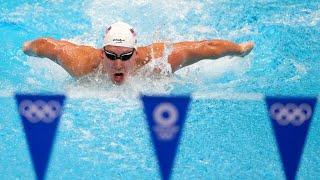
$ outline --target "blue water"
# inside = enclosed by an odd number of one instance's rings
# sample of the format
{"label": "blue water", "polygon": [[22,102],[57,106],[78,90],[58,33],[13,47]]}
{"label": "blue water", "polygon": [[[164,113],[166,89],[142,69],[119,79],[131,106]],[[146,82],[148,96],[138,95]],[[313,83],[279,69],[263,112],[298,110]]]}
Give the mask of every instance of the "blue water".
{"label": "blue water", "polygon": [[[320,68],[320,1],[287,0],[283,1],[268,0],[232,1],[219,0],[215,1],[148,1],[142,0],[117,2],[105,0],[85,1],[52,0],[40,1],[12,1],[0,0],[0,118],[0,179],[27,179],[34,178],[33,170],[13,96],[13,92],[63,92],[69,96],[62,119],[47,175],[47,179],[159,179],[156,158],[153,152],[142,109],[138,97],[139,93],[160,94],[197,94],[191,104],[172,176],[175,179],[284,179],[284,175],[264,103],[259,97],[263,94],[274,95],[318,95],[320,90],[319,72]],[[185,69],[178,71],[173,77],[147,78],[133,78],[125,85],[120,87],[114,86],[96,77],[75,80],[60,67],[49,60],[25,56],[21,50],[23,42],[39,37],[50,37],[68,40],[77,43],[101,47],[104,27],[118,20],[127,21],[135,27],[138,32],[140,46],[159,41],[171,42],[220,38],[239,42],[253,40],[256,45],[251,54],[244,58],[227,57],[214,61],[204,61]],[[319,142],[320,114],[318,105],[308,136],[297,179],[315,179],[320,176],[320,155]]]}

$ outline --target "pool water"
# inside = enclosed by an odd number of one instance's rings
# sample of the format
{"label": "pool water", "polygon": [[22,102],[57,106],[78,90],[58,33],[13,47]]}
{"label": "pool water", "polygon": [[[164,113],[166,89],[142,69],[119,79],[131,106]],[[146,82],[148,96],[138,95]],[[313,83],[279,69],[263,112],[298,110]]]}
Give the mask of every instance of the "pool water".
{"label": "pool water", "polygon": [[[263,95],[273,95],[318,96],[320,89],[319,71],[320,67],[320,1],[286,0],[282,1],[268,0],[249,0],[181,1],[148,1],[144,0],[124,1],[95,0],[91,1],[52,0],[40,1],[32,0],[20,1],[0,0],[0,50],[0,106],[0,179],[29,179],[35,177],[13,96],[14,92],[41,92],[66,93],[68,97],[56,139],[47,174],[47,179],[159,179],[158,167],[141,104],[139,94],[192,95],[193,99],[190,105],[171,179],[285,179],[272,129],[267,116]],[[52,37],[58,39],[64,39],[80,44],[88,44],[98,48],[102,46],[104,28],[117,20],[123,20],[133,25],[138,33],[139,45],[146,45],[155,42],[166,42],[169,48],[171,43],[185,40],[226,39],[238,42],[255,41],[255,49],[245,58],[233,57],[225,57],[215,61],[206,60],[181,70],[170,76],[150,77],[133,77],[123,86],[115,86],[95,75],[78,80],[73,79],[60,67],[49,60],[25,56],[21,49],[23,42],[40,37]],[[319,142],[320,114],[318,105],[311,125],[297,176],[298,179],[315,179],[320,176],[320,154]]]}

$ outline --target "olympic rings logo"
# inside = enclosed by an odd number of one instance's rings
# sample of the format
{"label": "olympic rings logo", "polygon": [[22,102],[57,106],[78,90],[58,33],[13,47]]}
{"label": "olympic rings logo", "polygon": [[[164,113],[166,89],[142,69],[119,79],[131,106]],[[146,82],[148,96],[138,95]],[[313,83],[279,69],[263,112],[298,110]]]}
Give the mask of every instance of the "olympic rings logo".
{"label": "olympic rings logo", "polygon": [[298,107],[297,105],[293,103],[289,103],[285,105],[281,103],[274,103],[270,108],[269,113],[271,117],[279,123],[279,124],[284,126],[289,124],[290,123],[295,126],[299,126],[303,124],[306,120],[309,120],[312,115],[312,109],[310,105],[305,103],[301,104]]}
{"label": "olympic rings logo", "polygon": [[156,134],[159,140],[165,141],[169,141],[173,139],[176,135],[180,129],[176,124],[177,121],[179,116],[178,111],[175,106],[170,103],[163,103],[155,107],[155,108],[153,112],[153,118],[156,124],[152,129]]}
{"label": "olympic rings logo", "polygon": [[[162,103],[155,108],[153,112],[153,117],[156,123],[161,126],[165,127],[169,127],[175,125],[175,124],[178,119],[178,112],[176,108],[176,107],[169,103]],[[164,113],[168,114],[166,115],[168,116],[164,117]]]}
{"label": "olympic rings logo", "polygon": [[34,102],[33,102],[29,100],[24,100],[20,103],[19,107],[19,111],[22,116],[23,116],[32,123],[37,123],[41,121],[45,123],[50,123],[54,121],[61,113],[61,105],[59,102],[52,100],[48,102],[46,102],[42,100],[38,100]]}

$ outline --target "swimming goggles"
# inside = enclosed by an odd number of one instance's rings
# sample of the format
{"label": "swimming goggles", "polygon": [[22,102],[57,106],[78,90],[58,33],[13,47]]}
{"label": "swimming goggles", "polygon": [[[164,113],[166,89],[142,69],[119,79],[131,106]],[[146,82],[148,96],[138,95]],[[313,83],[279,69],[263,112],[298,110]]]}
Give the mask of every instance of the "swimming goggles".
{"label": "swimming goggles", "polygon": [[130,59],[132,56],[135,50],[134,48],[131,52],[124,53],[118,56],[118,55],[112,52],[106,50],[104,46],[103,48],[104,52],[107,58],[114,61],[114,60],[119,59],[122,61],[126,61]]}

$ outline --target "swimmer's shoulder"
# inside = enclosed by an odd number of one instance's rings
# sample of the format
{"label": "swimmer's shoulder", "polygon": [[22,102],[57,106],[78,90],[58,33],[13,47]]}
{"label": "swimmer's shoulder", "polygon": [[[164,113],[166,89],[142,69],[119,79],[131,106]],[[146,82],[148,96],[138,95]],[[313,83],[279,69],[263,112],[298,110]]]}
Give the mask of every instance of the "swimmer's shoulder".
{"label": "swimmer's shoulder", "polygon": [[96,69],[97,69],[101,62],[103,57],[101,49],[98,49],[91,46],[83,45],[78,45],[68,42],[61,41],[62,45],[60,48],[60,53],[58,57],[59,63],[60,64],[64,66],[72,76],[79,77],[86,75],[92,72]]}
{"label": "swimmer's shoulder", "polygon": [[159,58],[160,57],[163,55],[164,45],[164,43],[153,43],[153,44],[146,46],[142,46],[137,48],[137,53],[138,57],[136,62],[138,67],[140,67],[148,63],[150,60]]}

